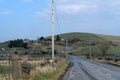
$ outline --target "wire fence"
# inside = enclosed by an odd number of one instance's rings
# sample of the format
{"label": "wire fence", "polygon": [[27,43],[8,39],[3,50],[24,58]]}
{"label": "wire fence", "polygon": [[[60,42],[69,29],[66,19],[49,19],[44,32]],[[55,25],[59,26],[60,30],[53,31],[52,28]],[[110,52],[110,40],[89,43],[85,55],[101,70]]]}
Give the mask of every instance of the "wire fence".
{"label": "wire fence", "polygon": [[[5,56],[0,58],[0,80],[29,80],[30,77],[32,73],[30,72],[34,69],[35,70],[32,65],[28,62],[28,57],[29,57],[30,60],[38,60],[41,58],[38,56],[32,56],[34,57],[30,56],[26,56],[27,55],[23,56],[20,56],[16,51],[14,52],[13,50],[10,56],[5,55],[7,56]],[[36,66],[37,65],[33,66],[36,67]]]}
{"label": "wire fence", "polygon": [[[52,70],[53,66],[52,68],[51,55],[51,54],[46,55],[48,54],[44,55],[46,56],[40,55],[20,55],[20,53],[16,52],[18,50],[11,50],[10,54],[8,56],[8,53],[4,53],[4,57],[0,57],[0,80],[28,80],[32,77],[31,76],[35,74],[39,71],[41,71]],[[62,55],[58,55],[55,57],[64,57],[64,59],[66,55],[64,54],[60,54]],[[56,58],[55,61],[56,64],[59,61],[61,60],[56,60],[60,58]]]}

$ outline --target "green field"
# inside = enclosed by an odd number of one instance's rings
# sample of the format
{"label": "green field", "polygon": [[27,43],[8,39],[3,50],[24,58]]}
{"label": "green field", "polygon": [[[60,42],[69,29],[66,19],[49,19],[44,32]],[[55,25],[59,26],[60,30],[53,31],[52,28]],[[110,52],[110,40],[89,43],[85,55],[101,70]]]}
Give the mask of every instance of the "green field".
{"label": "green field", "polygon": [[[116,54],[120,54],[120,46],[109,46],[111,47],[107,50],[106,55],[107,56],[111,56],[112,57]],[[74,51],[73,53],[76,55],[80,55],[89,56],[90,50],[90,46],[86,47],[83,47],[82,49]],[[102,54],[99,48],[95,46],[92,46],[91,48],[91,52],[93,56],[102,56]]]}
{"label": "green field", "polygon": [[120,42],[120,36],[115,36],[105,35],[101,35],[97,34],[96,36],[100,37],[106,40],[116,42]]}
{"label": "green field", "polygon": [[[78,43],[78,42],[73,44],[74,46],[78,48],[77,50],[76,48],[76,50],[71,53],[73,53],[77,55],[89,55],[90,51],[89,45],[90,47],[89,43],[88,42],[93,42],[93,43],[96,42],[110,41],[115,42],[120,42],[120,36],[116,36],[102,35],[87,33],[83,33],[78,32],[74,33],[70,33],[62,34],[59,36],[64,39],[69,40],[76,38],[81,39],[79,40],[85,43]],[[113,56],[115,54],[120,54],[120,44],[117,44],[117,46],[110,45],[110,47],[106,53],[108,56]],[[92,51],[91,51],[94,56],[99,55],[101,55],[102,54],[100,50],[97,46],[96,44],[96,46],[92,46]],[[85,41],[89,41],[87,42]]]}
{"label": "green field", "polygon": [[[74,53],[77,55],[89,56],[90,51],[90,47],[88,46],[89,47],[84,47],[80,50],[75,51]],[[98,54],[96,55],[101,55],[101,50],[100,52],[99,48],[95,47],[91,47],[91,53],[94,55]]]}
{"label": "green field", "polygon": [[87,33],[83,33],[77,32],[75,33],[71,33],[61,34],[60,36],[62,39],[69,40],[76,38],[80,39],[82,41],[104,41],[104,39],[95,35],[96,34]]}
{"label": "green field", "polygon": [[120,54],[120,46],[111,46],[107,52],[107,54]]}

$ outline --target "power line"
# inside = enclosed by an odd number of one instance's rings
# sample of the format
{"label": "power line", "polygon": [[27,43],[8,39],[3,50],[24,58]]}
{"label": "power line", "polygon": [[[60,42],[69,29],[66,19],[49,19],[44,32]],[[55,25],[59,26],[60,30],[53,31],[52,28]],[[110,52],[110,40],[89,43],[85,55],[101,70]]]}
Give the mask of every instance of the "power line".
{"label": "power line", "polygon": [[58,27],[60,35],[62,33],[61,30],[61,29],[58,16],[56,7],[56,3],[54,1],[55,12],[55,16]]}

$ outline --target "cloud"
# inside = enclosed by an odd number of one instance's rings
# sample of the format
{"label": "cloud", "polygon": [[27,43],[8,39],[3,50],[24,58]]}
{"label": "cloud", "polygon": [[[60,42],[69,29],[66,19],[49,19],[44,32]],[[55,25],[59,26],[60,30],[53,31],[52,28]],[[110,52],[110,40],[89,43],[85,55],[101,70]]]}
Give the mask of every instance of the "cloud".
{"label": "cloud", "polygon": [[0,15],[8,15],[14,13],[11,11],[0,11]]}
{"label": "cloud", "polygon": [[[76,13],[80,11],[81,9],[82,8],[78,5],[75,5],[71,4],[73,5],[67,4],[69,5],[62,5],[58,6],[58,10],[62,11],[60,12],[69,13]],[[84,7],[84,6],[83,5],[83,7]]]}
{"label": "cloud", "polygon": [[66,4],[64,5],[60,5],[58,6],[58,10],[62,12],[62,13],[71,14],[77,14],[83,12],[89,11],[92,10],[90,11],[95,12],[97,7],[96,5],[92,5],[80,4]]}
{"label": "cloud", "polygon": [[[112,14],[116,14],[120,13],[120,10],[118,9],[120,6],[120,1],[118,0],[55,0],[55,5],[58,15],[60,14],[61,16],[61,14],[64,15],[69,15],[67,14],[72,15],[82,15],[80,14],[87,15],[97,15],[106,13],[107,15],[107,13]],[[39,17],[46,17],[50,16],[47,14],[49,13],[45,11],[48,10],[50,11],[51,9],[50,10],[51,6],[51,1],[49,0],[45,0],[47,3],[47,7],[44,8],[44,11],[40,12],[42,11],[39,11],[35,12],[35,15]]]}
{"label": "cloud", "polygon": [[[91,13],[95,13],[96,12],[98,7],[95,2],[96,2],[98,1],[93,2],[93,0],[86,0],[88,1],[84,0],[55,0],[55,6],[58,14],[60,14],[65,15],[70,14],[74,15],[75,13],[75,15],[81,13],[88,13],[86,14]],[[49,0],[45,0],[46,4],[47,2],[47,7],[44,8],[44,10],[49,10],[47,9],[52,10],[50,9],[51,7],[51,1]],[[41,12],[39,11],[35,13],[36,15],[41,16],[42,15],[43,16],[47,16],[46,12],[42,11],[44,12]]]}
{"label": "cloud", "polygon": [[57,4],[55,6],[57,7],[57,11],[58,11],[63,14],[65,15],[69,14],[73,14],[71,15],[76,14],[74,15],[79,14],[93,14],[106,13],[104,12],[111,13],[116,13],[120,12],[119,8],[120,6],[120,0],[59,0],[54,2]]}
{"label": "cloud", "polygon": [[57,7],[57,9],[60,13],[67,14],[76,14],[74,15],[81,13],[91,13],[89,12],[93,13],[97,11],[98,5],[94,2],[92,1],[94,0],[89,1],[91,0],[86,1],[84,0],[73,0],[75,1],[71,0],[58,0],[60,1],[56,1],[56,3],[55,7]]}
{"label": "cloud", "polygon": [[32,0],[22,0],[20,1],[27,2],[32,2]]}
{"label": "cloud", "polygon": [[35,12],[35,16],[40,17],[49,17],[49,12],[51,11],[46,10],[44,11],[37,11]]}

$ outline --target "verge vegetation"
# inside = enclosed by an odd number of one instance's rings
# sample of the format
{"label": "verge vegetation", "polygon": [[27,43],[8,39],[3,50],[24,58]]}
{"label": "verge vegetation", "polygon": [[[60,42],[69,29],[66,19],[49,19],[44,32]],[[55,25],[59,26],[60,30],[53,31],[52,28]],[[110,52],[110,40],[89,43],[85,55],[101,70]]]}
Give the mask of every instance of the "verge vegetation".
{"label": "verge vegetation", "polygon": [[32,76],[31,80],[59,80],[59,79],[65,72],[68,66],[69,62],[69,60],[62,60],[56,67],[56,69],[52,71],[46,72],[39,72],[37,73],[33,76]]}

